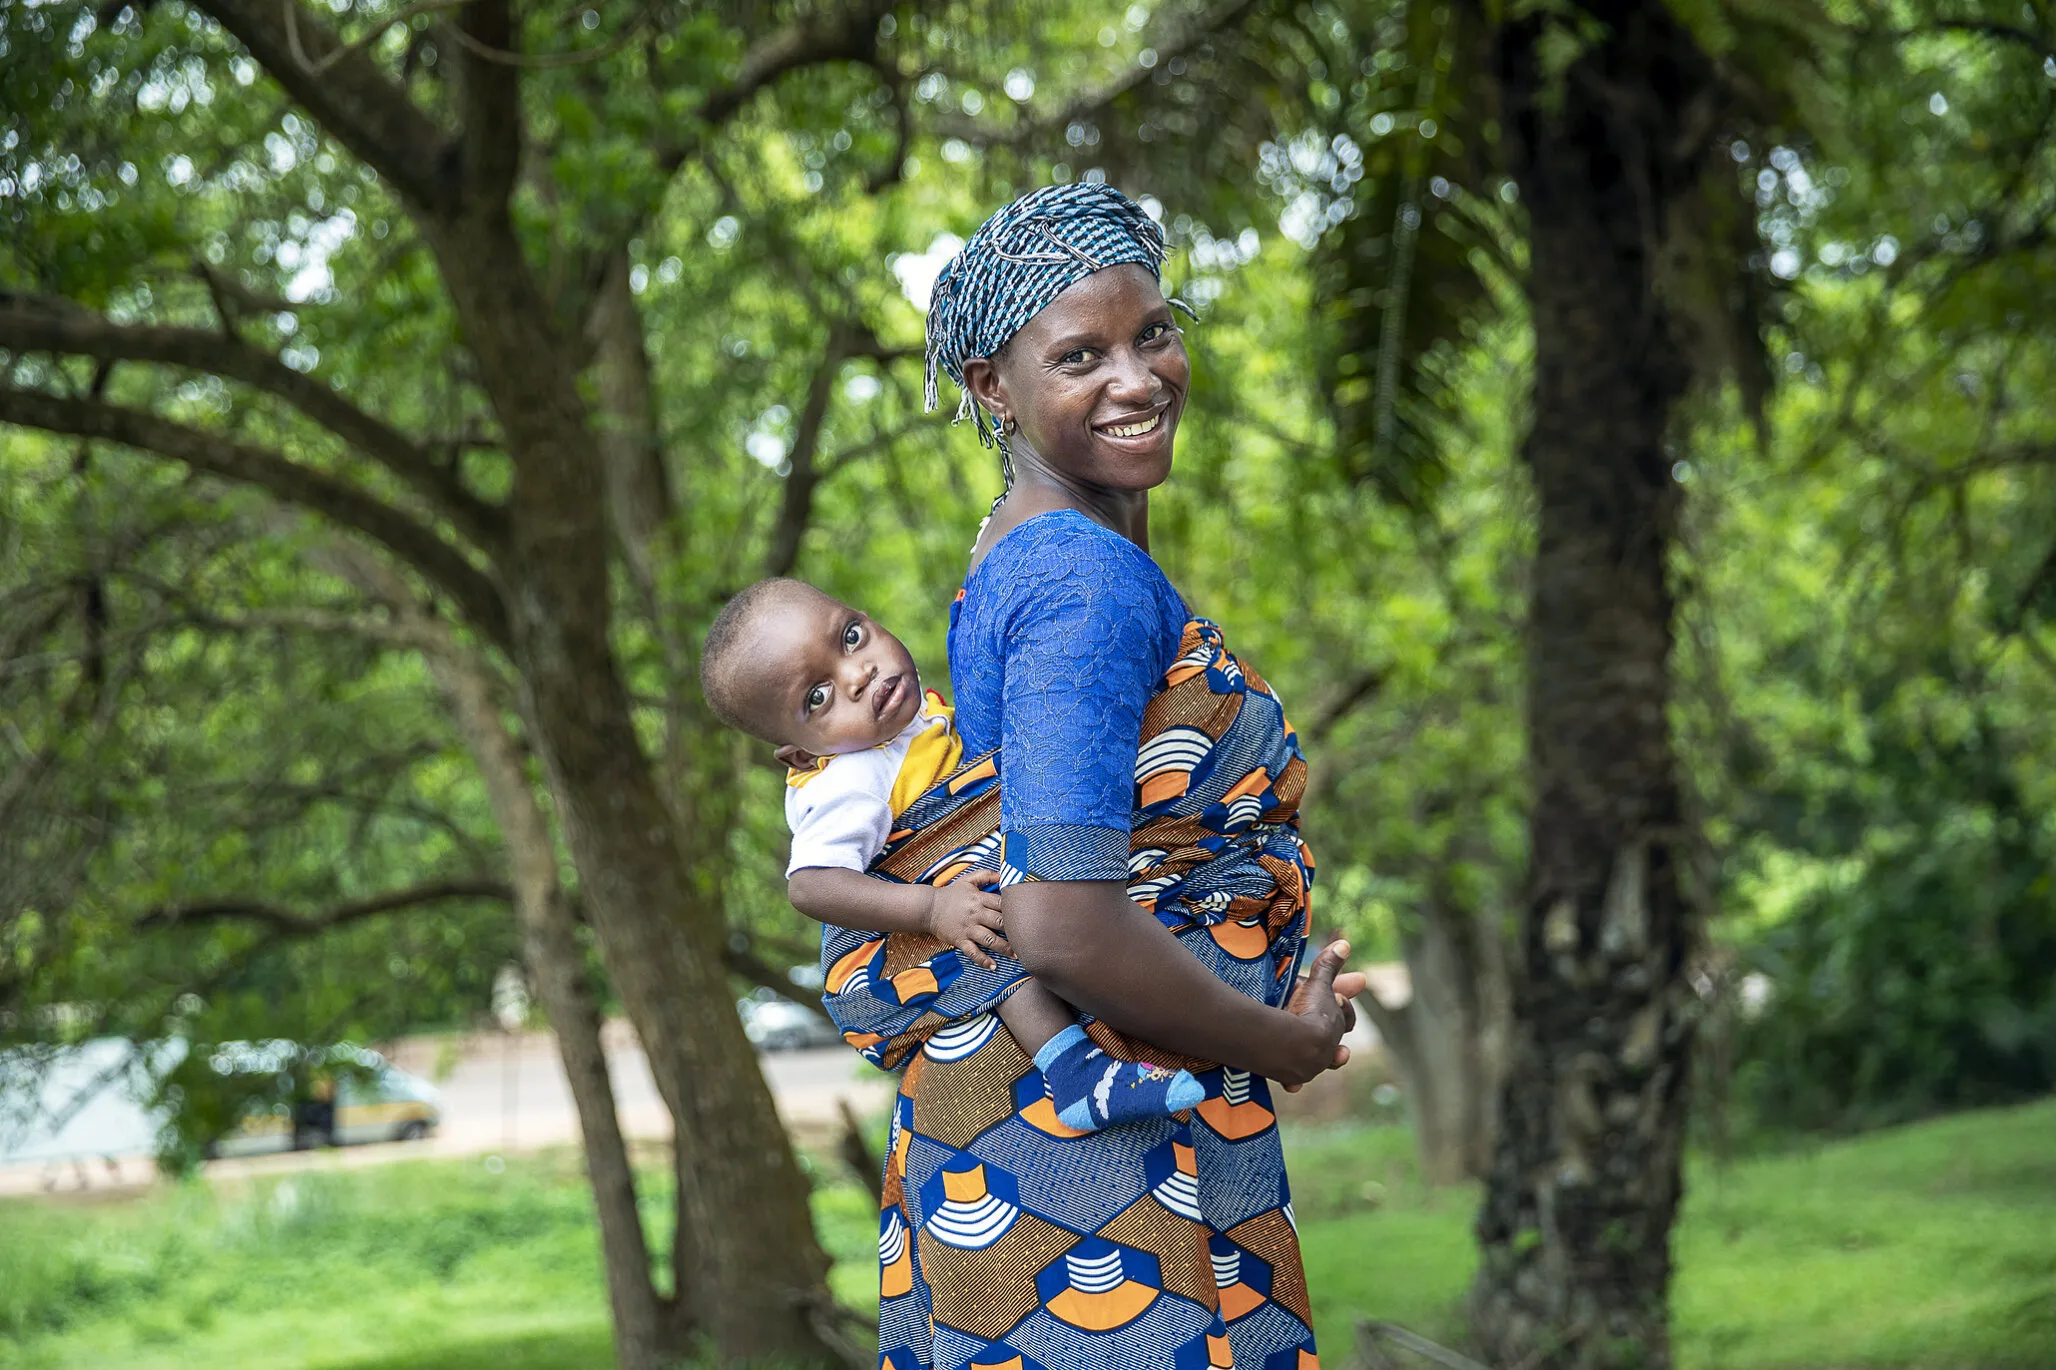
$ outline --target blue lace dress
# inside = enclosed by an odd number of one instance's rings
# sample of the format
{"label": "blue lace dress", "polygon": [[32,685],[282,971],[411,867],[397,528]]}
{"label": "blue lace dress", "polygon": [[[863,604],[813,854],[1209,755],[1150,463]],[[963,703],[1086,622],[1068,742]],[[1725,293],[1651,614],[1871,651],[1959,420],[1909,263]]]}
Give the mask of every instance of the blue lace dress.
{"label": "blue lace dress", "polygon": [[[1245,1072],[1217,1068],[1201,1075],[1209,1097],[1187,1116],[1078,1134],[1054,1119],[1033,1064],[987,1013],[935,1034],[909,1061],[895,1109],[881,1228],[881,1365],[901,1370],[1003,1367],[1032,1370],[1199,1370],[1209,1367],[1315,1370],[1308,1297],[1268,1085]],[[1127,879],[1140,801],[1136,769],[1145,708],[1179,657],[1188,617],[1182,600],[1147,553],[1084,516],[1068,511],[1040,515],[1008,533],[969,579],[952,612],[949,646],[957,718],[969,756],[1001,748],[1001,831],[1007,879]],[[1277,1003],[1304,934],[1252,949],[1195,917],[1179,936],[1196,957],[1241,992]],[[1268,888],[1298,860],[1258,865],[1253,847],[1240,879]],[[1278,707],[1260,680],[1250,679],[1244,706]],[[1267,726],[1298,756],[1280,712]],[[1244,690],[1239,674],[1222,688]]]}

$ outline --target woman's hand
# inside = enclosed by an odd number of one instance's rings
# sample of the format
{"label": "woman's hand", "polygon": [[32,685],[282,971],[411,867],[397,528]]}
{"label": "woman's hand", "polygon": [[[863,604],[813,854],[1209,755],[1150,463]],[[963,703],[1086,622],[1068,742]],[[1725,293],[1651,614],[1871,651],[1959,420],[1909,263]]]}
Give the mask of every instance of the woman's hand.
{"label": "woman's hand", "polygon": [[1002,891],[1005,935],[1022,967],[1059,998],[1133,1037],[1163,1049],[1257,1073],[1291,1088],[1348,1060],[1340,1041],[1355,1017],[1345,1001],[1364,990],[1365,976],[1340,971],[1349,947],[1340,941],[1323,951],[1287,1009],[1274,1008],[1241,993],[1217,977],[1154,916],[1128,899],[1125,881],[1018,882]]}
{"label": "woman's hand", "polygon": [[1367,977],[1359,972],[1341,972],[1351,945],[1339,939],[1321,951],[1309,975],[1300,982],[1285,1009],[1307,1026],[1303,1048],[1284,1068],[1270,1073],[1270,1077],[1284,1085],[1288,1092],[1297,1092],[1306,1081],[1327,1070],[1341,1067],[1349,1060],[1350,1051],[1340,1040],[1356,1023],[1352,1000],[1366,989]]}

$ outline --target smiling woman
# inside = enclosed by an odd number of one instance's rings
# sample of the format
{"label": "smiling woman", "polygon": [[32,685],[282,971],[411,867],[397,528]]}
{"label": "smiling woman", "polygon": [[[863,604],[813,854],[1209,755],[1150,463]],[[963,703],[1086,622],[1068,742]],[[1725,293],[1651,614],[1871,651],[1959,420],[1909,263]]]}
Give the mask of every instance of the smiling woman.
{"label": "smiling woman", "polygon": [[[915,940],[829,928],[822,958],[831,1014],[872,1061],[905,1066],[887,1161],[881,1216],[881,1362],[898,1370],[994,1367],[1313,1370],[1310,1306],[1267,1078],[1294,1086],[1348,1058],[1338,1043],[1362,977],[1338,974],[1347,946],[1329,947],[1301,983],[1311,862],[1297,831],[1306,764],[1276,696],[1186,604],[1148,553],[1148,492],[1168,477],[1191,370],[1172,308],[1157,283],[1164,241],[1153,219],[1111,187],[1082,185],[1041,189],[994,215],[939,275],[929,318],[930,372],[958,380],[983,442],[998,447],[1008,487],[982,530],[951,615],[950,663],[965,762],[910,807],[873,870],[909,881],[998,856],[1008,956],[985,973]],[[1195,1107],[1088,1131],[1068,1125],[1037,1062],[992,1015],[1032,988],[1079,1009],[1100,1058],[1190,1068],[1202,1094]]]}

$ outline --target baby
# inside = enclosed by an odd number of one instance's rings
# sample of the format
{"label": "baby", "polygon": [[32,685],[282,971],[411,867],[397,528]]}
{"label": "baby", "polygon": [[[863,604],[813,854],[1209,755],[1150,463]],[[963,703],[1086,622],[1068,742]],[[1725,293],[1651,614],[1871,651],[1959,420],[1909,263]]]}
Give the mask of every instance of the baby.
{"label": "baby", "polygon": [[[793,836],[787,890],[794,907],[818,921],[860,931],[932,934],[988,970],[997,968],[990,952],[1011,953],[1004,937],[996,871],[978,869],[944,886],[893,883],[864,873],[885,846],[896,816],[962,761],[952,710],[937,694],[923,691],[911,656],[899,640],[867,617],[801,581],[774,577],[751,585],[724,606],[707,633],[701,657],[701,685],[711,709],[726,724],[776,746],[776,757],[789,767],[785,805]],[[1115,1060],[1093,1045],[1069,1006],[1032,979],[1021,984],[995,1012],[1043,1073],[1060,1121],[1081,1131],[1174,1113],[1199,1103],[1204,1089],[1189,1072]]]}

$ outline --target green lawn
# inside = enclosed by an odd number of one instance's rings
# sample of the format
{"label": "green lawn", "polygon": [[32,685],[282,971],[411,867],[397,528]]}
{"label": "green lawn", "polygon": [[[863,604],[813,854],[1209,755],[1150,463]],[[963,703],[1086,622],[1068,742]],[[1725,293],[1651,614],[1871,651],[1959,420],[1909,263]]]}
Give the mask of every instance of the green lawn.
{"label": "green lawn", "polygon": [[[517,1161],[496,1175],[477,1162],[412,1163],[212,1189],[202,1184],[119,1205],[0,1203],[0,1367],[49,1369],[255,1366],[302,1370],[599,1370],[610,1362],[590,1214],[572,1159],[561,1155]],[[1958,1117],[1718,1170],[1697,1166],[1678,1238],[1677,1343],[1685,1370],[2045,1370],[2056,1365],[2056,1103]],[[1404,1131],[1388,1127],[1303,1128],[1291,1137],[1297,1205],[1324,1347],[1339,1366],[1355,1316],[1388,1318],[1442,1338],[1458,1334],[1456,1304],[1472,1267],[1468,1228],[1474,1195],[1420,1185]],[[823,1235],[837,1257],[836,1292],[859,1307],[871,1298],[874,1216],[855,1186],[836,1182],[816,1190]]]}

